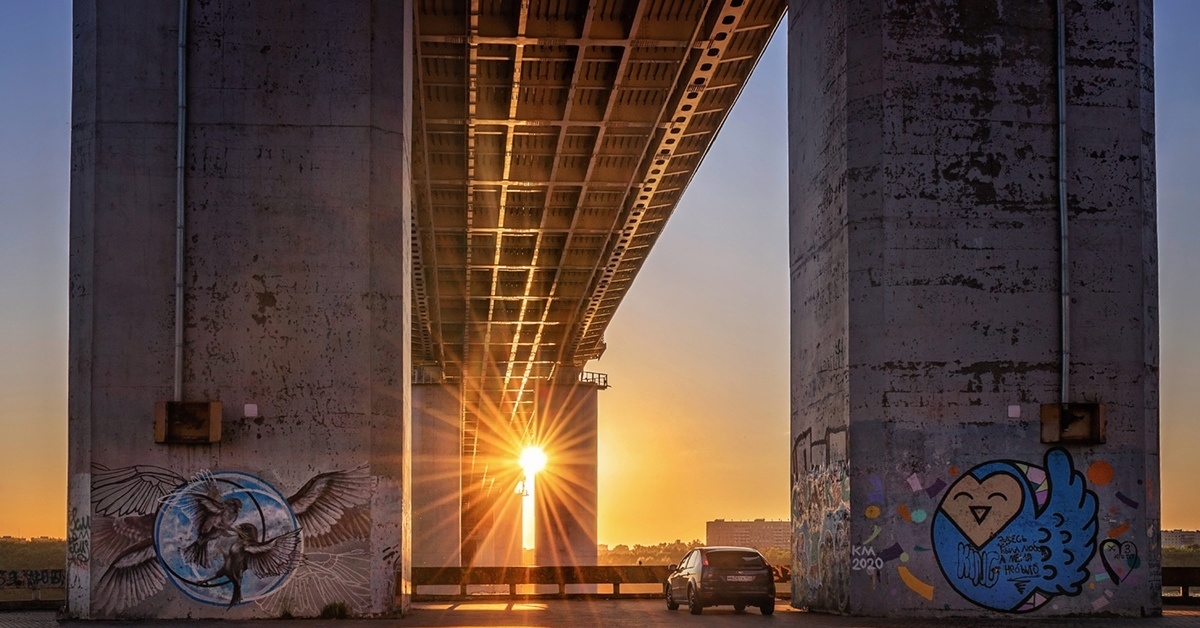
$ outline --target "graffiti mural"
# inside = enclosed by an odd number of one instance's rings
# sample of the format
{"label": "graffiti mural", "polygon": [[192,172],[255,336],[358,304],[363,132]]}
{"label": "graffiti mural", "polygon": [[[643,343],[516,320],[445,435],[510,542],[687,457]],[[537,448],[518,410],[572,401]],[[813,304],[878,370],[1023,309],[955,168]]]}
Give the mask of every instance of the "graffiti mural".
{"label": "graffiti mural", "polygon": [[849,539],[850,494],[847,467],[846,430],[827,429],[822,438],[814,441],[811,429],[803,432],[794,440],[792,453],[793,529],[793,598],[803,605],[824,610],[847,610],[849,603],[851,549]]}
{"label": "graffiti mural", "polygon": [[167,496],[157,513],[154,534],[155,551],[170,581],[192,599],[206,603],[232,606],[264,597],[280,586],[293,570],[297,559],[301,528],[284,495],[260,479],[245,473],[219,472],[199,477]]}
{"label": "graffiti mural", "polygon": [[1045,454],[1044,467],[1008,460],[984,462],[961,475],[945,492],[933,518],[931,529],[933,552],[947,582],[967,600],[984,608],[1005,612],[1028,612],[1039,608],[1056,596],[1079,596],[1082,584],[1089,578],[1088,564],[1097,552],[1097,495],[1088,489],[1083,474],[1075,469],[1069,452],[1056,447]]}
{"label": "graffiti mural", "polygon": [[[274,486],[253,474],[232,471],[204,472],[189,480],[163,467],[143,465],[113,469],[94,465],[92,491],[94,514],[93,540],[94,560],[105,569],[93,593],[99,612],[121,612],[161,592],[168,581],[193,600],[230,608],[282,592],[311,568],[307,548],[323,548],[368,538],[370,519],[365,507],[373,489],[373,480],[364,466],[318,474],[287,498]],[[345,583],[329,583],[336,588]]]}

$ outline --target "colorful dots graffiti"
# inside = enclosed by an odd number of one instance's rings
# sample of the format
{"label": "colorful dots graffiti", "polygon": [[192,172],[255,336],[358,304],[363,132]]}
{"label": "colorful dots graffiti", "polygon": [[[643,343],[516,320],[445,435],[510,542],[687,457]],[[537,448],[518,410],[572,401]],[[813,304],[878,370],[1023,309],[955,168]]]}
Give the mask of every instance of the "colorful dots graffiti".
{"label": "colorful dots graffiti", "polygon": [[1083,474],[1076,470],[1069,452],[1058,447],[1045,453],[1044,468],[1012,460],[989,461],[972,468],[957,479],[945,493],[934,515],[931,533],[935,557],[949,585],[964,598],[981,607],[1001,612],[1027,612],[1037,609],[1056,596],[1080,595],[1082,585],[1090,576],[1087,566],[1097,551],[1097,496],[1087,486]]}

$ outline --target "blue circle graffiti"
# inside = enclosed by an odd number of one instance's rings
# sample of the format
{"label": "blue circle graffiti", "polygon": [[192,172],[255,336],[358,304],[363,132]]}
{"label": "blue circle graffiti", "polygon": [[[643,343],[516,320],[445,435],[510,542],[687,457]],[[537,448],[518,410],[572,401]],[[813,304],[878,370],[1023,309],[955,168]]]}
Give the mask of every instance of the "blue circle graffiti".
{"label": "blue circle graffiti", "polygon": [[238,472],[216,472],[192,480],[166,497],[156,516],[154,539],[159,561],[171,582],[192,599],[209,604],[231,606],[250,602],[268,595],[284,583],[292,572],[300,552],[300,532],[296,517],[286,498],[267,482],[250,474]]}
{"label": "blue circle graffiti", "polygon": [[1090,574],[1086,566],[1096,553],[1097,497],[1087,488],[1083,475],[1074,469],[1071,457],[1063,448],[1047,451],[1043,468],[1011,460],[990,461],[976,466],[959,477],[945,493],[934,516],[931,532],[934,552],[945,579],[962,596],[980,607],[1003,612],[1029,612],[1039,608],[1055,596],[1077,596]]}

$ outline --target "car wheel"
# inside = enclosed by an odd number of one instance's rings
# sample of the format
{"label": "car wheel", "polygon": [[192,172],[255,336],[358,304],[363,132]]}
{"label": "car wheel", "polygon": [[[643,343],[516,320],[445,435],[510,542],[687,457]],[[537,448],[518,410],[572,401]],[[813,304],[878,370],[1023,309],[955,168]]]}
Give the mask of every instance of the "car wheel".
{"label": "car wheel", "polygon": [[766,616],[773,615],[775,608],[775,603],[774,599],[772,599],[760,605],[760,610],[762,615]]}
{"label": "car wheel", "polygon": [[703,611],[698,594],[693,586],[689,585],[688,590],[688,605],[690,614],[695,615],[700,615]]}
{"label": "car wheel", "polygon": [[668,583],[665,587],[665,592],[666,606],[668,610],[673,611],[679,609],[679,603],[674,600],[670,585]]}
{"label": "car wheel", "polygon": [[746,605],[744,604],[736,604],[735,603],[734,608],[735,613],[742,613],[745,611]]}

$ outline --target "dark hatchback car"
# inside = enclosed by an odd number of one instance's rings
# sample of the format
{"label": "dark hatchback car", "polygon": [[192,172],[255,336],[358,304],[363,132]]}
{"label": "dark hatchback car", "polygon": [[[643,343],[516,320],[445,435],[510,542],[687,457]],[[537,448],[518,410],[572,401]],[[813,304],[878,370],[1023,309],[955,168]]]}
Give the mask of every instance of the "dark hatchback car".
{"label": "dark hatchback car", "polygon": [[704,607],[722,605],[733,605],[736,611],[741,612],[748,606],[757,606],[764,615],[772,615],[775,605],[775,585],[772,569],[762,554],[753,549],[741,547],[701,547],[690,551],[679,564],[669,566],[671,572],[664,586],[667,609],[676,610],[681,603],[686,603],[692,615],[700,615]]}

